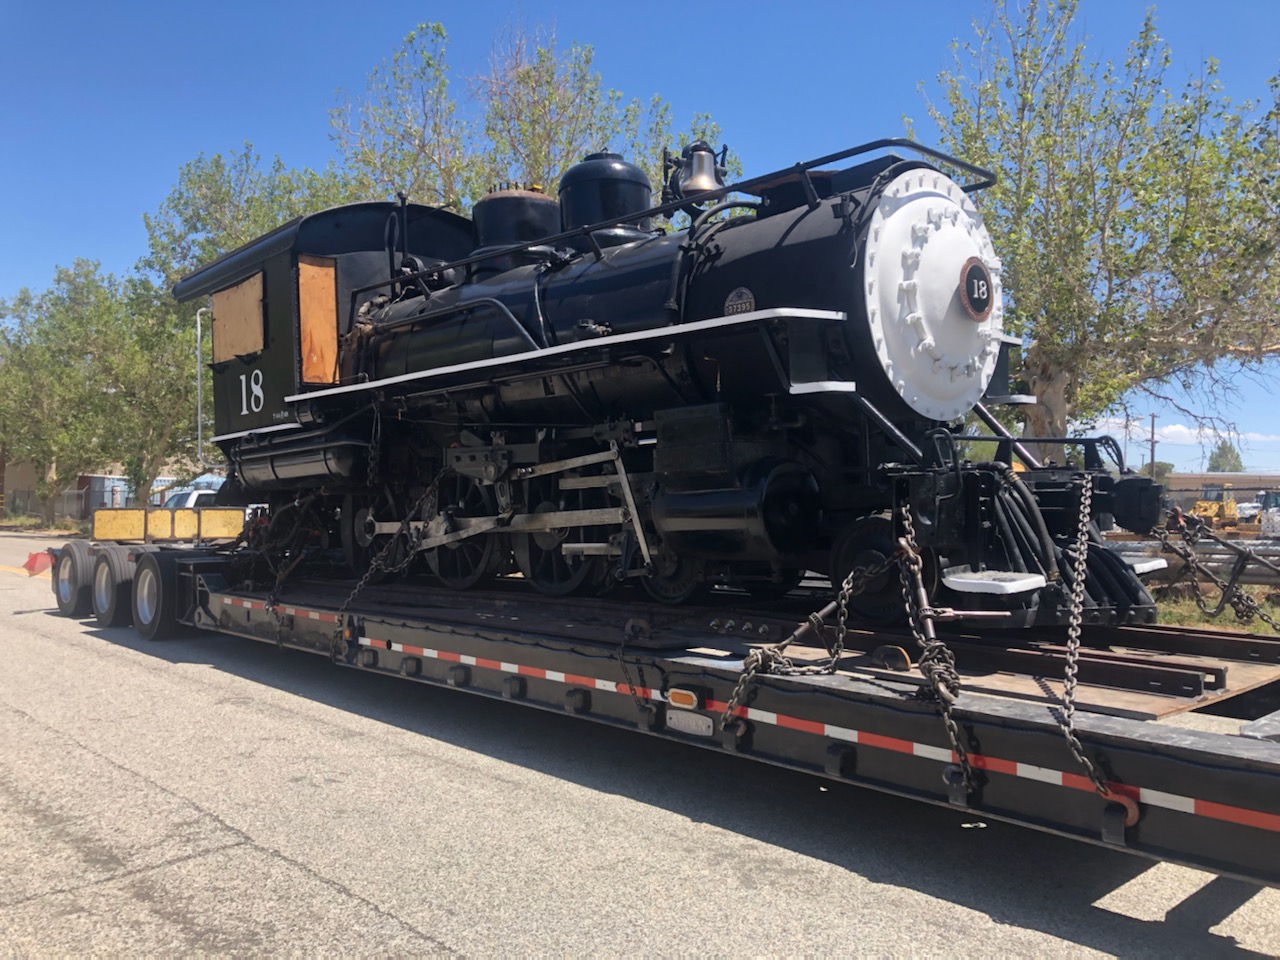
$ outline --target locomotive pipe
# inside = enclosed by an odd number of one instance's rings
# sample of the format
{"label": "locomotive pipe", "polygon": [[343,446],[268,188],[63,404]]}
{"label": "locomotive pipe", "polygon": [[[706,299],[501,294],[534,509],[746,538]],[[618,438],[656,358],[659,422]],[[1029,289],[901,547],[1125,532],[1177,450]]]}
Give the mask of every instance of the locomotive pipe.
{"label": "locomotive pipe", "polygon": [[1016,438],[1008,430],[982,403],[978,402],[973,407],[973,412],[1000,438],[1011,442],[1013,449],[1029,468],[1038,469],[1042,467],[1040,461],[1030,453],[1028,449]]}
{"label": "locomotive pipe", "polygon": [[397,280],[395,262],[395,247],[399,239],[400,225],[400,219],[398,213],[394,211],[388,215],[384,228],[384,247],[386,251],[388,260],[388,274],[392,283]]}
{"label": "locomotive pipe", "polygon": [[1126,605],[1132,603],[1134,598],[1131,592],[1114,576],[1113,571],[1109,568],[1106,555],[1095,549],[1090,549],[1086,558],[1090,578],[1099,582],[1109,599],[1122,601]]}
{"label": "locomotive pipe", "polygon": [[850,395],[856,404],[868,418],[872,420],[883,432],[919,466],[924,466],[925,460],[923,453],[920,448],[909,439],[873,404],[859,392],[854,392]]}
{"label": "locomotive pipe", "polygon": [[1031,491],[1017,473],[1009,465],[998,462],[983,462],[975,465],[979,470],[990,470],[997,473],[1014,493],[1021,504],[1023,514],[1033,526],[1040,545],[1046,568],[1047,578],[1052,582],[1058,578],[1054,575],[1051,559],[1054,555],[1055,546],[1046,524],[1042,513]]}
{"label": "locomotive pipe", "polygon": [[1054,544],[1045,522],[1043,514],[1031,491],[1017,473],[1006,465],[1006,479],[1017,496],[1021,501],[1028,519],[1033,524],[1039,537],[1049,580],[1052,582],[1056,579],[1053,575],[1053,566],[1050,561],[1054,554]]}
{"label": "locomotive pipe", "polygon": [[1049,580],[1053,579],[1050,571],[1054,569],[1053,554],[1045,555],[1045,546],[1016,496],[1007,490],[1002,490],[998,495],[1019,536],[1019,542],[1026,556],[1032,558],[1040,571]]}
{"label": "locomotive pipe", "polygon": [[408,196],[405,191],[398,191],[397,196],[399,204],[402,261],[406,261],[409,255],[408,240],[408,213],[407,204]]}
{"label": "locomotive pipe", "polygon": [[1007,511],[1007,507],[1001,496],[997,495],[992,501],[992,505],[998,529],[1003,540],[1009,545],[1006,554],[1013,565],[1015,570],[1019,572],[1026,572],[1027,568],[1024,558],[1024,544],[1021,538],[1016,537]]}
{"label": "locomotive pipe", "polygon": [[223,466],[222,462],[208,460],[205,456],[203,450],[203,375],[202,344],[202,332],[201,319],[203,314],[210,312],[209,307],[200,307],[196,313],[196,341],[195,345],[196,371],[197,425],[197,459],[204,468],[219,468]]}
{"label": "locomotive pipe", "polygon": [[445,319],[474,309],[480,306],[489,306],[497,308],[499,314],[503,316],[520,339],[526,343],[532,352],[541,349],[538,344],[505,304],[501,301],[491,297],[480,297],[436,311],[415,315],[377,324],[373,334],[381,340],[383,334],[413,324]]}

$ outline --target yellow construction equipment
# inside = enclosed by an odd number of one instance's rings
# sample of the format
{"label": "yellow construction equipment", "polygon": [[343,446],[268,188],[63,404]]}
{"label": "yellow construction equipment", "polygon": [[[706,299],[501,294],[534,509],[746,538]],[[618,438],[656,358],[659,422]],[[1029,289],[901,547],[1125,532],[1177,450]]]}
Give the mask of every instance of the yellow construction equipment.
{"label": "yellow construction equipment", "polygon": [[1234,527],[1239,524],[1238,510],[1231,483],[1221,484],[1207,484],[1202,488],[1201,499],[1197,500],[1190,512],[1205,521],[1212,528]]}

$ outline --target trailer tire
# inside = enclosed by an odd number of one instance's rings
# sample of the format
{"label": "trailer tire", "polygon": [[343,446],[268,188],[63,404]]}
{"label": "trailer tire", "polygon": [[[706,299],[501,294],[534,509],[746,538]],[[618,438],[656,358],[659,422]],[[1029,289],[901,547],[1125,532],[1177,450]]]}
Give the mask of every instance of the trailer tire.
{"label": "trailer tire", "polygon": [[132,584],[132,610],[134,626],[139,636],[147,640],[163,640],[172,638],[178,631],[175,608],[177,586],[176,559],[166,552],[150,552],[142,555],[137,562]]}
{"label": "trailer tire", "polygon": [[58,608],[61,615],[74,618],[83,618],[91,612],[92,564],[87,543],[83,541],[70,541],[64,544],[53,572],[53,587]]}
{"label": "trailer tire", "polygon": [[93,612],[99,626],[104,627],[125,626],[132,622],[132,591],[133,569],[128,557],[128,548],[116,546],[97,547],[93,576],[92,595]]}

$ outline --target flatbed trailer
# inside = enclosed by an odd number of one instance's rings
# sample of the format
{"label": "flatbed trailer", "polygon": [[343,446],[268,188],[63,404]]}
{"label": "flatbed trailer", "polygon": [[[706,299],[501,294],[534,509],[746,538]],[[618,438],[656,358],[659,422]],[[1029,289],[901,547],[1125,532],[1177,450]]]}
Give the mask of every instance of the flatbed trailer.
{"label": "flatbed trailer", "polygon": [[[298,579],[278,594],[233,586],[227,554],[211,548],[72,543],[55,553],[53,587],[62,612],[81,616],[87,588],[100,623],[120,623],[120,600],[128,594],[135,630],[153,640],[191,629],[241,637],[328,657],[338,668],[382,674],[509,700],[813,774],[1267,885],[1280,886],[1280,639],[1234,632],[1161,627],[1088,628],[1079,655],[1074,734],[1106,783],[1104,796],[1073,751],[1062,726],[1061,701],[1068,655],[1061,633],[998,630],[962,622],[939,632],[955,659],[961,692],[947,712],[917,662],[914,636],[906,630],[848,629],[836,644],[837,625],[808,615],[830,597],[830,589],[803,589],[770,604],[721,588],[697,606],[665,607],[620,596],[569,599],[541,597],[513,579],[485,591],[456,592],[412,580],[378,586],[337,579]],[[786,648],[786,660],[743,681],[751,655],[803,634]],[[956,753],[943,718],[950,712],[965,758]]]}

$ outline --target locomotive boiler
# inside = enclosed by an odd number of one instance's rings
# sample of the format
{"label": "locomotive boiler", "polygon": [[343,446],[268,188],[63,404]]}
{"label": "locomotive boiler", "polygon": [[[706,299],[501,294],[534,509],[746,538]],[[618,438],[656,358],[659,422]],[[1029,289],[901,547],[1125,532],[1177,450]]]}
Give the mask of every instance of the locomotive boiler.
{"label": "locomotive boiler", "polygon": [[[922,551],[930,603],[1003,613],[1007,625],[1064,624],[1075,574],[1071,553],[1081,530],[1099,546],[1088,551],[1083,604],[1088,622],[1150,622],[1155,608],[1136,571],[1100,544],[1099,523],[1146,531],[1157,521],[1160,488],[1127,472],[1108,438],[1073,439],[1061,463],[1041,463],[1001,427],[987,405],[1009,399],[1008,353],[1015,341],[1003,331],[1001,265],[970,192],[993,181],[987,172],[905,140],[868,144],[726,187],[709,145],[696,143],[671,161],[662,203],[654,205],[646,175],[614,153],[593,154],[564,174],[556,199],[518,186],[497,190],[477,203],[470,217],[407,202],[351,204],[300,218],[190,274],[173,289],[178,300],[212,297],[215,440],[231,465],[221,502],[269,502],[277,551],[338,550],[356,574],[404,569],[420,557],[442,584],[461,590],[516,571],[541,593],[600,592],[630,581],[661,602],[681,603],[720,583],[765,599],[784,595],[810,570],[839,583],[855,568],[875,572],[850,607],[866,621],[891,622],[903,613],[897,574],[882,569],[908,528]],[[957,431],[975,413],[997,433],[981,444]],[[685,231],[654,229],[654,218],[681,210],[691,218]]]}

